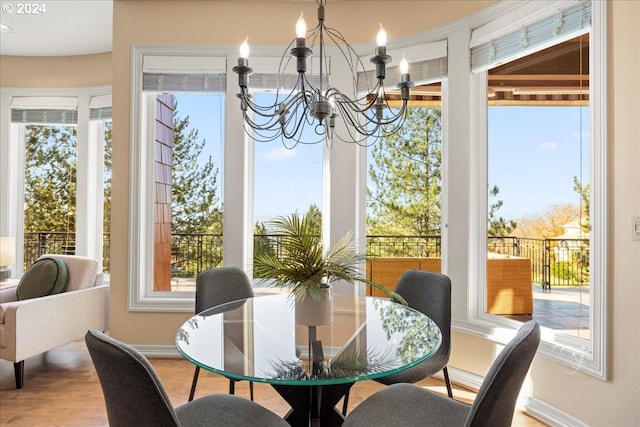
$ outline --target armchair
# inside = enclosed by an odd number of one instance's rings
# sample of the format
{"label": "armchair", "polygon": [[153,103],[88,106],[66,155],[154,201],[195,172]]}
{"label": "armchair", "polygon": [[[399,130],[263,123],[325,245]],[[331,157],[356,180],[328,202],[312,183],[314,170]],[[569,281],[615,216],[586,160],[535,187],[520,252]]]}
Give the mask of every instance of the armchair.
{"label": "armchair", "polygon": [[24,381],[24,361],[28,358],[74,341],[83,339],[89,329],[107,330],[109,326],[109,287],[103,284],[103,276],[98,271],[98,264],[96,260],[81,256],[50,254],[39,258],[56,258],[64,262],[67,267],[68,277],[66,286],[61,293],[23,300],[18,300],[16,294],[17,284],[0,288],[0,358],[14,362],[16,388],[22,388]]}

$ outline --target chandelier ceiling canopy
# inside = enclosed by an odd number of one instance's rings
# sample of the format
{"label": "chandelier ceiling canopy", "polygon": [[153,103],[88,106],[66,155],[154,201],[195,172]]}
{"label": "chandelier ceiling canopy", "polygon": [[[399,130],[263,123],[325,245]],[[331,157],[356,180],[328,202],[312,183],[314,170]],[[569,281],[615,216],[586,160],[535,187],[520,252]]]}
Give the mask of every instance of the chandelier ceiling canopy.
{"label": "chandelier ceiling canopy", "polygon": [[[339,31],[325,25],[325,5],[327,0],[316,0],[318,7],[318,24],[308,32],[302,13],[296,24],[296,38],[292,40],[280,60],[277,78],[275,101],[266,105],[260,105],[255,102],[249,86],[249,76],[253,74],[253,69],[249,67],[249,51],[248,38],[241,44],[238,65],[232,69],[239,75],[240,98],[245,130],[255,141],[270,141],[281,139],[285,147],[291,148],[298,144],[312,144],[325,141],[329,147],[335,138],[345,142],[369,145],[381,136],[396,133],[404,122],[410,88],[414,85],[408,72],[408,64],[404,56],[399,65],[401,76],[396,86],[400,91],[401,105],[397,108],[390,107],[385,91],[386,66],[393,60],[386,52],[387,36],[381,24],[376,40],[376,48],[370,60],[375,66],[376,82],[366,94],[357,94],[357,79],[366,76],[364,65],[356,52]],[[325,43],[333,44],[351,72],[352,97],[331,85],[330,60]],[[287,75],[298,74],[293,85],[286,88]],[[346,125],[335,131],[336,120],[343,120]],[[318,70],[315,74],[307,69]]]}

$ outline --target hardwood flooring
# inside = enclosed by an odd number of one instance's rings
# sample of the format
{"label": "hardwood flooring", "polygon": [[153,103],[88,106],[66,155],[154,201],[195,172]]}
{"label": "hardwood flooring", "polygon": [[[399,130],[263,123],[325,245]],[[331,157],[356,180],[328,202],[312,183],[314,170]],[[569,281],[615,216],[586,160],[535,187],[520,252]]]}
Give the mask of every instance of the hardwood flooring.
{"label": "hardwood flooring", "polygon": [[[0,359],[0,426],[59,427],[95,427],[108,425],[102,390],[84,342],[78,341],[25,360],[25,384],[23,389],[15,390],[13,363]],[[150,359],[164,385],[173,404],[179,406],[187,401],[194,369],[192,364],[182,359]],[[281,415],[285,415],[289,408],[285,401],[267,384],[254,383],[255,401]],[[196,397],[211,393],[228,393],[228,379],[201,370]],[[384,386],[372,381],[364,381],[355,384],[351,389],[350,408],[354,407],[365,398]],[[516,412],[513,426],[525,427],[544,426],[546,425],[521,412]],[[446,395],[444,384],[440,380],[429,379],[419,384]],[[474,392],[454,386],[454,398],[469,401],[475,397]],[[247,382],[238,382],[236,386],[236,394],[248,398],[249,391]]]}

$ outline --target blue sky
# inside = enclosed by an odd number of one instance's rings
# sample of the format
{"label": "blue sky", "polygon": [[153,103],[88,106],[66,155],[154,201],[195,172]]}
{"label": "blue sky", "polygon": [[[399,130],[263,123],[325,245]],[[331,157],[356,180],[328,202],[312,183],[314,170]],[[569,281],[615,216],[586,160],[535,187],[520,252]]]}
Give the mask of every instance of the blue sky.
{"label": "blue sky", "polygon": [[544,213],[546,208],[553,205],[571,203],[577,205],[581,202],[578,195],[573,189],[573,177],[577,176],[584,183],[588,182],[589,158],[588,135],[588,108],[547,106],[549,107],[490,107],[489,112],[489,186],[497,185],[501,191],[497,197],[505,203],[498,214],[511,220]]}
{"label": "blue sky", "polygon": [[[581,177],[583,182],[588,182],[589,159],[588,134],[588,108],[567,107],[490,107],[489,112],[489,184],[498,186],[500,190],[498,197],[504,204],[498,215],[512,220],[542,214],[551,205],[568,203],[579,204],[579,197],[573,189],[573,176]],[[277,139],[271,143],[257,143],[255,154],[255,216],[257,220],[264,220],[280,214],[286,214],[294,211],[305,212],[313,202],[321,206],[322,194],[322,145],[300,145],[291,150],[285,149]],[[190,115],[191,125],[198,128],[200,138],[204,138],[217,166],[221,165],[223,129],[211,125],[220,122],[221,98],[201,95],[197,96],[178,96],[179,115]]]}

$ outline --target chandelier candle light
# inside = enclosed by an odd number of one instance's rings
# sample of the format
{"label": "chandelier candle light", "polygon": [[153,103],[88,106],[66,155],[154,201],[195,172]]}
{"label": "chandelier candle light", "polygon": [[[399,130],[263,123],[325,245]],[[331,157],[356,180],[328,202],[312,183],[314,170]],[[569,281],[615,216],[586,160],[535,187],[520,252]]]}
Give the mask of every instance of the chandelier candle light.
{"label": "chandelier candle light", "polygon": [[[365,68],[353,47],[348,44],[340,32],[325,25],[325,0],[318,0],[318,25],[308,32],[302,13],[296,24],[296,38],[290,43],[280,61],[275,101],[269,105],[257,105],[249,91],[249,77],[254,71],[249,66],[249,51],[248,38],[241,44],[238,64],[233,69],[239,76],[241,108],[247,134],[256,141],[271,141],[280,138],[287,149],[299,144],[311,144],[325,141],[329,147],[335,136],[344,142],[369,145],[381,136],[394,134],[403,126],[410,89],[414,84],[410,79],[407,62],[403,55],[399,65],[400,79],[396,86],[400,91],[401,107],[393,109],[388,105],[384,84],[387,64],[393,59],[386,52],[387,35],[381,24],[376,40],[375,54],[370,60],[375,66],[376,84],[368,93],[358,98],[356,92],[358,78],[366,78]],[[329,84],[330,76],[330,66],[325,45],[325,38],[333,43],[349,66],[354,92],[354,99]],[[287,67],[295,57],[297,77],[290,93],[282,93],[287,80]],[[307,62],[313,60],[313,50],[318,44],[318,77],[307,72]],[[344,120],[347,134],[342,136],[335,132],[336,116]],[[312,128],[312,132],[304,132],[308,128]]]}

